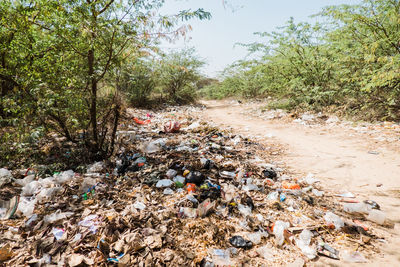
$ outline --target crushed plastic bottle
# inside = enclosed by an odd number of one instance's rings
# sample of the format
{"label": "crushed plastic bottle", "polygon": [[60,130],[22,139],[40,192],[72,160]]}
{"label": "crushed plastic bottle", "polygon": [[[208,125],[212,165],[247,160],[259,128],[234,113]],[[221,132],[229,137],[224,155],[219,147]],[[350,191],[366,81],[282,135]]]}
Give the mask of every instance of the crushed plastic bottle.
{"label": "crushed plastic bottle", "polygon": [[329,245],[324,242],[319,242],[317,249],[318,253],[318,255],[324,256],[332,259],[339,260],[339,251],[335,249]]}
{"label": "crushed plastic bottle", "polygon": [[367,219],[378,224],[383,225],[385,222],[386,218],[386,214],[380,210],[372,209],[371,211],[370,209]]}
{"label": "crushed plastic bottle", "polygon": [[37,221],[38,217],[38,215],[37,214],[33,214],[24,224],[25,227],[31,227],[34,222]]}
{"label": "crushed plastic bottle", "polygon": [[339,194],[337,194],[335,195],[341,197],[346,198],[355,198],[355,195],[352,193],[347,191]]}
{"label": "crushed plastic bottle", "polygon": [[185,197],[194,204],[197,205],[200,203],[198,201],[193,195],[189,194]]}
{"label": "crushed plastic bottle", "polygon": [[329,224],[330,224],[334,225],[336,230],[338,230],[344,226],[344,222],[340,217],[335,214],[331,212],[327,212],[325,216],[324,217],[325,221]]}
{"label": "crushed plastic bottle", "polygon": [[343,209],[345,212],[352,213],[363,213],[367,214],[368,213],[370,208],[369,207],[367,204],[363,203],[347,203],[343,204]]}

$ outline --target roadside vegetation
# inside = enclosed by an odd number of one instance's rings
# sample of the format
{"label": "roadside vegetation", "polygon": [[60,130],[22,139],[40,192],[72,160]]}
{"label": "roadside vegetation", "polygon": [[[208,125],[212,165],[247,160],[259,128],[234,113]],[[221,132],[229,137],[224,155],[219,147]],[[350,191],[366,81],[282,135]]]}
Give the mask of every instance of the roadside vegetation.
{"label": "roadside vegetation", "polygon": [[[19,164],[41,157],[67,162],[71,159],[80,162],[105,159],[113,153],[117,128],[122,115],[124,104],[145,104],[158,96],[165,102],[183,102],[195,100],[194,87],[200,78],[199,69],[204,63],[196,57],[194,50],[171,52],[160,51],[158,47],[160,40],[178,38],[186,34],[191,27],[183,23],[191,19],[209,19],[211,14],[202,9],[177,11],[175,15],[163,16],[158,11],[165,1],[159,0],[126,0],[122,1],[106,0],[40,0],[36,1],[16,0],[12,1],[0,0],[0,165],[12,165],[11,159],[20,158],[22,162],[14,163]],[[61,142],[65,149],[51,151],[42,147],[47,143],[57,144]]]}
{"label": "roadside vegetation", "polygon": [[288,109],[331,110],[368,120],[400,120],[400,0],[365,0],[359,5],[345,5],[325,7],[317,16],[320,23],[312,24],[303,22],[297,23],[291,19],[282,27],[271,33],[264,32],[256,33],[262,41],[250,44],[240,44],[247,47],[250,54],[248,58],[227,67],[220,77],[220,81],[202,89],[201,94],[205,97],[218,99],[228,97],[259,98],[272,97],[271,106]]}

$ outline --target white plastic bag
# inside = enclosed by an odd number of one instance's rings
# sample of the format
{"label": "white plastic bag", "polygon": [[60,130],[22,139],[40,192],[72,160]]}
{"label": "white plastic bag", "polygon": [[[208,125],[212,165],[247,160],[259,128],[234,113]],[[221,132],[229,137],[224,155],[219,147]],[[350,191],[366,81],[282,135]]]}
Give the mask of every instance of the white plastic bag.
{"label": "white plastic bag", "polygon": [[68,171],[61,172],[60,174],[56,175],[54,175],[55,181],[60,184],[62,184],[66,183],[70,181],[74,178],[75,173],[71,170],[66,170]]}
{"label": "white plastic bag", "polygon": [[285,238],[284,237],[284,233],[285,229],[286,229],[291,225],[287,222],[285,222],[278,220],[277,222],[276,220],[274,227],[273,232],[275,236],[275,240],[277,245],[280,246],[282,246],[284,242]]}
{"label": "white plastic bag", "polygon": [[22,212],[25,217],[31,217],[33,213],[35,207],[36,201],[36,199],[31,199],[24,197],[20,197],[18,208],[19,211]]}
{"label": "white plastic bag", "polygon": [[39,193],[40,190],[42,186],[41,185],[38,181],[32,181],[22,188],[21,196],[31,196],[36,194]]}

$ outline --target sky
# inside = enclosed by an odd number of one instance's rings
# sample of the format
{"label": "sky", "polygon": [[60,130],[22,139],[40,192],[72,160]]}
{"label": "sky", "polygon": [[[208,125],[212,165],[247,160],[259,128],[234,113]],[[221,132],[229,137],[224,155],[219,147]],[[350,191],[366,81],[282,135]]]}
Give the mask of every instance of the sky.
{"label": "sky", "polygon": [[224,5],[222,0],[166,0],[164,7],[160,10],[164,14],[175,14],[180,10],[204,8],[205,10],[210,12],[212,16],[211,20],[192,20],[187,23],[192,26],[193,30],[189,32],[186,40],[181,39],[172,43],[163,42],[161,46],[166,49],[181,49],[185,47],[195,47],[198,55],[208,63],[203,69],[203,73],[210,77],[215,77],[227,66],[237,60],[242,59],[247,55],[247,50],[239,46],[235,46],[236,43],[250,43],[259,40],[253,33],[256,32],[270,32],[283,25],[288,21],[290,17],[294,18],[295,22],[307,21],[311,22],[317,20],[309,18],[309,16],[318,13],[324,7],[329,5],[350,4],[356,4],[361,2],[361,0],[227,0],[231,5]]}

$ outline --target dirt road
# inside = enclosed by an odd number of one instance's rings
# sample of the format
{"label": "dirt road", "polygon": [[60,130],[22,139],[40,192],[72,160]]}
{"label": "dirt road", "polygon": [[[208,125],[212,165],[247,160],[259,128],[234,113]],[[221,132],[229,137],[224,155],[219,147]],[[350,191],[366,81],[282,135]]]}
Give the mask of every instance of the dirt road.
{"label": "dirt road", "polygon": [[[316,175],[329,190],[339,191],[347,190],[357,195],[358,199],[372,199],[378,202],[389,218],[395,222],[395,228],[387,231],[390,236],[389,244],[385,246],[385,257],[378,262],[400,263],[399,241],[400,203],[400,152],[393,147],[375,140],[370,140],[370,136],[361,134],[352,136],[348,131],[339,127],[326,129],[322,127],[309,128],[302,125],[276,120],[270,121],[248,116],[242,113],[249,105],[234,105],[230,102],[224,101],[204,101],[207,108],[203,115],[221,126],[230,127],[235,131],[244,135],[263,136],[269,140],[271,135],[275,141],[286,146],[286,152],[283,158],[292,171],[301,175],[310,172]],[[370,153],[378,149],[379,153]]]}

